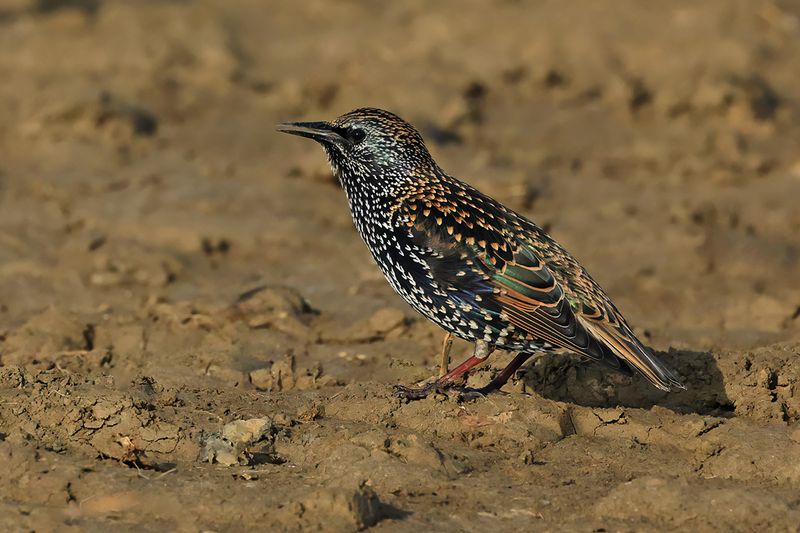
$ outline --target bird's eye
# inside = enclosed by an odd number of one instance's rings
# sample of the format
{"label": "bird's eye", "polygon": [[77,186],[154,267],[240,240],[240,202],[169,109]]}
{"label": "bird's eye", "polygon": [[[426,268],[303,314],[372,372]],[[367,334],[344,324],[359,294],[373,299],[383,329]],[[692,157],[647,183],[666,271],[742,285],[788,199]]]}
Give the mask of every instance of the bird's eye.
{"label": "bird's eye", "polygon": [[353,143],[357,144],[363,141],[366,137],[366,132],[362,129],[354,128],[349,131],[349,138]]}

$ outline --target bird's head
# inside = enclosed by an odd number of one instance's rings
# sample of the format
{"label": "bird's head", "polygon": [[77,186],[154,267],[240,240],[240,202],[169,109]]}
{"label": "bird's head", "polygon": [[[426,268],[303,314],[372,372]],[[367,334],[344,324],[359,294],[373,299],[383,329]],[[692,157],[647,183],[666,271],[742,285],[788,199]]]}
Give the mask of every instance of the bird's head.
{"label": "bird's head", "polygon": [[278,125],[279,131],[312,139],[318,142],[324,147],[334,173],[344,184],[351,182],[380,187],[401,183],[436,167],[419,133],[415,128],[393,113],[375,108],[360,108],[343,115],[330,122],[291,122]]}

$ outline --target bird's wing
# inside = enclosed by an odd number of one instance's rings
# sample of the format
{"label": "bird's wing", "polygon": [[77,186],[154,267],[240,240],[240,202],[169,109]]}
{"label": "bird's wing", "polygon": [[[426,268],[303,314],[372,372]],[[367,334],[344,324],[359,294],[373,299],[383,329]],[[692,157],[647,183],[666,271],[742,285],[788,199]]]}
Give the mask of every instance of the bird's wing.
{"label": "bird's wing", "polygon": [[579,353],[619,370],[636,369],[657,387],[666,390],[683,385],[637,339],[606,295],[571,256],[531,222],[465,184],[437,182],[415,189],[409,186],[395,206],[393,222],[400,231],[405,231],[417,248],[428,251],[425,260],[435,281],[463,308],[475,308],[469,316],[481,318],[480,328],[489,328],[496,336],[504,332],[508,338],[528,338],[532,344],[541,342]]}

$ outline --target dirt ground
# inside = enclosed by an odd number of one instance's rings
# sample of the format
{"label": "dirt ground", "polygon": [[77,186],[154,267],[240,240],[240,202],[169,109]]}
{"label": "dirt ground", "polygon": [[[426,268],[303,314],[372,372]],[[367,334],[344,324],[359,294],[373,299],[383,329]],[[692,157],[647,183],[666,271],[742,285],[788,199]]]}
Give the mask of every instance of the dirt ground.
{"label": "dirt ground", "polygon": [[[1,0],[0,5],[0,483],[0,528],[4,531],[136,531],[353,530],[370,527],[377,531],[800,531],[800,1],[456,1],[431,2],[208,0]],[[383,279],[354,230],[345,200],[317,145],[274,132],[279,120],[327,119],[368,104],[393,110],[419,127],[441,166],[538,222],[580,259],[612,296],[643,338],[684,378],[688,391],[668,394],[565,355],[543,357],[526,366],[502,393],[472,402],[442,393],[412,404],[391,397],[391,383],[412,383],[434,374],[442,333],[403,304]],[[503,353],[469,379],[484,384],[512,355]],[[456,342],[454,360],[466,356],[470,346]]]}

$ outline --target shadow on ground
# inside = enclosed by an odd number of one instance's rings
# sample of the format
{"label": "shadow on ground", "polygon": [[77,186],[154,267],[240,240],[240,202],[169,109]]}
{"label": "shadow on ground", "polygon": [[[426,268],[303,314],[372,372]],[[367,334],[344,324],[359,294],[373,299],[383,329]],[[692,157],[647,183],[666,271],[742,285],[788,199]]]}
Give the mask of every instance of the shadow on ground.
{"label": "shadow on ground", "polygon": [[708,352],[670,350],[659,355],[683,380],[687,390],[667,393],[654,388],[643,377],[636,375],[630,377],[609,371],[598,365],[557,354],[544,355],[522,370],[523,380],[526,386],[545,398],[590,407],[613,407],[620,406],[638,408],[649,408],[656,405],[671,409],[677,412],[728,417],[733,416],[734,402],[726,395],[723,377],[712,354]]}

